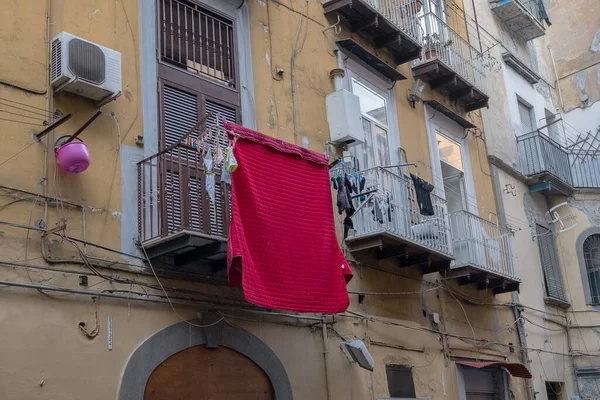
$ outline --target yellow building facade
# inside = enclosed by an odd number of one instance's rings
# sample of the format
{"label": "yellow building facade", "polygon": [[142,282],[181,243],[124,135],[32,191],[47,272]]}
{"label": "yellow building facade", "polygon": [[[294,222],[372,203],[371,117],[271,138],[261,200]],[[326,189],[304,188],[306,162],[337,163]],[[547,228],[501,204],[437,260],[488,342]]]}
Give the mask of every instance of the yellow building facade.
{"label": "yellow building facade", "polygon": [[[78,1],[52,0],[1,3],[0,128],[0,274],[1,324],[0,399],[96,398],[101,399],[208,398],[227,393],[228,398],[327,399],[379,399],[390,398],[471,399],[479,391],[491,399],[533,399],[533,386],[516,371],[527,365],[520,314],[511,293],[528,288],[518,277],[510,230],[500,226],[481,113],[493,95],[481,52],[468,41],[469,19],[461,0],[440,3],[433,1],[202,0]],[[242,290],[227,286],[222,251],[196,269],[193,258],[180,267],[159,263],[154,240],[174,234],[168,222],[163,223],[143,204],[154,181],[138,167],[166,148],[189,129],[184,100],[193,93],[194,123],[214,107],[224,116],[251,129],[346,162],[372,180],[373,191],[410,197],[414,191],[409,173],[433,184],[436,218],[423,218],[414,199],[395,202],[404,232],[391,220],[375,230],[359,212],[350,236],[344,239],[343,218],[335,213],[338,238],[355,275],[348,285],[350,307],[338,315],[303,314],[260,308],[244,301]],[[104,105],[50,84],[52,39],[63,32],[120,53],[121,95]],[[334,142],[329,132],[333,117],[327,96],[343,89],[359,100],[365,135],[372,135],[371,146]],[[67,174],[57,166],[55,146],[60,137],[72,135],[99,111],[103,112],[77,136],[89,149],[92,164],[81,174]],[[214,43],[218,35],[230,58],[203,62],[188,46],[173,44],[173,26]],[[373,372],[352,361],[344,342],[360,340],[374,361]],[[175,259],[182,255],[162,249],[160,256]],[[537,347],[529,350],[551,354],[562,350]],[[222,219],[227,220],[226,197],[222,192]],[[166,221],[173,221],[174,210],[165,206]],[[194,30],[199,26],[206,28],[210,21],[212,34]],[[487,366],[460,363],[489,362]],[[174,233],[188,236],[186,228]],[[228,237],[224,226],[219,238]]]}

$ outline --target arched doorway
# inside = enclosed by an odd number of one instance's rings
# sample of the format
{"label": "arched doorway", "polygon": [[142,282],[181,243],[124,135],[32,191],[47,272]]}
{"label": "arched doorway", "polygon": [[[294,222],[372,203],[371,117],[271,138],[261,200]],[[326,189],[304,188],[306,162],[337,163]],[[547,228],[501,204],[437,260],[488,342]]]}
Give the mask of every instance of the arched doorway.
{"label": "arched doorway", "polygon": [[251,360],[238,352],[225,347],[209,349],[202,345],[187,348],[173,355],[160,364],[152,373],[146,385],[144,396],[144,400],[208,400],[227,399],[270,400],[274,399],[273,388],[268,377],[262,369]]}
{"label": "arched doorway", "polygon": [[293,400],[292,388],[284,366],[273,351],[257,337],[245,330],[224,321],[222,315],[206,313],[201,319],[191,320],[192,324],[183,321],[167,327],[157,332],[148,338],[133,352],[124,369],[119,390],[119,400],[222,399]]}

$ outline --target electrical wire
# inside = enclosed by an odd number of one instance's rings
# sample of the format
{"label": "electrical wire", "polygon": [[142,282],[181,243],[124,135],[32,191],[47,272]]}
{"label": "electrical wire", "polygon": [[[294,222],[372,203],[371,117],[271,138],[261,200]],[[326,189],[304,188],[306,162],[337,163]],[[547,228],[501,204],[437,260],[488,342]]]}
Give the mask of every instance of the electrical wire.
{"label": "electrical wire", "polygon": [[34,140],[28,144],[23,148],[16,153],[6,159],[0,163],[0,167],[1,167],[9,161],[13,159],[18,156],[26,150],[31,146],[37,142]]}
{"label": "electrical wire", "polygon": [[11,104],[3,103],[1,99],[0,101],[0,105],[4,105],[3,106],[12,108],[32,114],[44,117],[45,118],[52,118],[52,114],[48,112],[44,113],[41,113],[37,111],[33,111],[20,107]]}
{"label": "electrical wire", "polygon": [[[29,116],[24,114],[17,113],[5,110],[0,109],[0,113],[4,113],[13,115],[25,118],[32,119],[38,121],[41,119],[38,117]],[[39,125],[43,125],[43,123],[42,123]]]}
{"label": "electrical wire", "polygon": [[38,127],[39,126],[43,126],[43,124],[37,124],[25,121],[21,121],[10,119],[4,118],[0,118],[0,120],[4,121],[17,123],[34,126]]}
{"label": "electrical wire", "polygon": [[18,102],[14,100],[0,97],[0,101],[10,102],[16,104],[34,109],[34,110],[38,110],[51,115],[52,113],[47,110],[44,108],[33,106],[23,103]]}

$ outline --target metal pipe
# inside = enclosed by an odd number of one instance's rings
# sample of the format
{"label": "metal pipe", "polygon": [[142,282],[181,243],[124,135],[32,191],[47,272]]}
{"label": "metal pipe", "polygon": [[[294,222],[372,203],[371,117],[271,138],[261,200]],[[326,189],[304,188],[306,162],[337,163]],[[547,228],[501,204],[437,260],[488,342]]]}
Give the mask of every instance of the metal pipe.
{"label": "metal pipe", "polygon": [[560,83],[558,75],[555,61],[552,50],[550,45],[547,46],[547,47],[549,51],[552,62],[556,80],[556,87],[558,91],[561,107],[561,111],[564,112],[564,105],[561,87],[560,88]]}
{"label": "metal pipe", "polygon": [[338,68],[331,71],[330,75],[334,78],[334,85],[335,91],[338,91],[344,89],[343,79],[345,75],[344,65],[344,61],[342,57],[342,52],[339,50],[335,50],[337,60]]}
{"label": "metal pipe", "polygon": [[329,400],[331,399],[331,392],[329,372],[328,361],[329,346],[328,345],[328,335],[327,330],[326,319],[324,315],[321,320],[323,340],[323,344],[324,366],[325,372],[326,394],[327,394],[326,398]]}

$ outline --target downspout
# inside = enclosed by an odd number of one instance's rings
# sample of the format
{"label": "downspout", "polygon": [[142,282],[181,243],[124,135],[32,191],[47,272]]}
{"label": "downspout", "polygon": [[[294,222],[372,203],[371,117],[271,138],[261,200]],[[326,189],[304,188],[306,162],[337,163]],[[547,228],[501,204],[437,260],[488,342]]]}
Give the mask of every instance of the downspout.
{"label": "downspout", "polygon": [[[527,349],[526,334],[524,331],[521,321],[521,309],[516,305],[520,303],[518,292],[511,292],[511,299],[513,304],[511,308],[516,325],[516,330],[520,348],[519,357],[523,365],[529,366],[529,358]],[[506,226],[507,223],[502,196],[502,192],[500,184],[499,171],[498,166],[491,164],[491,175],[493,192],[496,202],[498,222],[501,226]],[[532,384],[530,381],[526,381],[526,389],[527,399],[531,400],[535,399],[534,389]]]}
{"label": "downspout", "polygon": [[[52,8],[52,0],[47,0],[46,4],[47,10],[47,45],[48,43],[47,53],[48,57],[47,62],[47,76],[48,88],[47,92],[48,100],[48,110],[52,116],[54,113],[54,93],[50,81],[51,44],[53,27]],[[49,179],[48,177],[49,149],[53,148],[53,144],[51,140],[54,136],[52,133],[52,135],[48,134],[45,138],[43,171],[43,195],[45,196],[44,207],[44,223],[48,224],[48,191]],[[42,249],[44,244],[42,239]]]}
{"label": "downspout", "polygon": [[561,112],[564,112],[564,104],[563,99],[562,92],[558,75],[554,57],[553,54],[552,49],[550,45],[547,46],[547,47],[549,51],[553,66],[556,82],[556,87],[558,91],[560,100],[561,108]]}
{"label": "downspout", "polygon": [[572,345],[569,327],[569,321],[567,316],[565,312],[565,330],[567,338],[567,344],[571,362],[572,366],[573,379],[573,383],[575,394],[579,397],[580,393],[576,371],[575,359],[572,354],[573,354]]}
{"label": "downspout", "polygon": [[327,400],[331,400],[331,393],[330,382],[328,362],[328,355],[329,351],[328,338],[326,319],[325,315],[323,315],[322,320],[322,324],[323,346],[324,364],[325,374],[326,392],[326,396]]}

